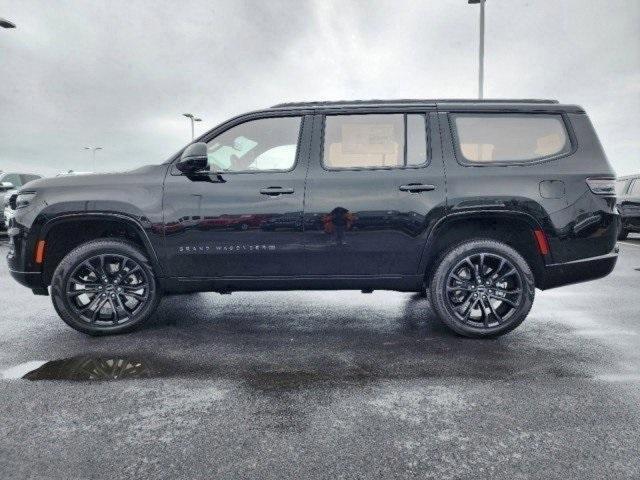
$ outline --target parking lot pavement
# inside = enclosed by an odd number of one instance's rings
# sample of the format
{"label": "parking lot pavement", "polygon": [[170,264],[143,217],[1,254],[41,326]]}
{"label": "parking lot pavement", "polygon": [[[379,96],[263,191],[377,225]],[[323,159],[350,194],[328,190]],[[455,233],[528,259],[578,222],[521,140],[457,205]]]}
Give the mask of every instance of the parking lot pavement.
{"label": "parking lot pavement", "polygon": [[621,255],[615,272],[604,280],[538,293],[530,318],[510,335],[492,341],[470,340],[454,336],[434,319],[427,301],[415,295],[387,292],[311,292],[204,294],[165,298],[153,323],[138,333],[106,338],[90,338],[74,331],[58,319],[47,297],[36,297],[9,278],[4,260],[0,264],[0,370],[5,378],[0,381],[0,477],[5,478],[340,478],[639,478],[640,429],[640,238],[621,243]]}

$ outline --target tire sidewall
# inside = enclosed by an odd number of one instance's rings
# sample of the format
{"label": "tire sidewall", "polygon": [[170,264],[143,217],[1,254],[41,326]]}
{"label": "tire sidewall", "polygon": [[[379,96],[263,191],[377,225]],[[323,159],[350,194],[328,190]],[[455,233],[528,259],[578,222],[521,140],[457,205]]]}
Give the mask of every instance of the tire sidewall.
{"label": "tire sidewall", "polygon": [[[107,335],[127,332],[138,328],[151,317],[161,299],[156,278],[148,259],[135,245],[125,241],[117,240],[97,240],[80,245],[65,256],[56,269],[52,277],[51,292],[52,301],[55,309],[64,322],[76,330],[92,335]],[[81,263],[94,256],[106,254],[126,255],[136,261],[144,271],[148,279],[149,287],[149,301],[132,319],[123,324],[111,326],[93,326],[77,316],[66,294],[66,287],[70,276]]]}
{"label": "tire sidewall", "polygon": [[[524,321],[532,306],[535,294],[535,283],[532,271],[524,258],[514,249],[499,241],[487,239],[476,239],[459,244],[446,252],[441,258],[436,268],[431,284],[431,297],[434,309],[443,322],[457,333],[468,337],[487,338],[499,336],[511,331]],[[501,255],[508,259],[518,271],[521,277],[523,285],[522,301],[507,321],[501,325],[489,328],[475,327],[461,322],[455,315],[446,296],[446,286],[448,277],[452,270],[462,258],[479,253],[489,253]]]}

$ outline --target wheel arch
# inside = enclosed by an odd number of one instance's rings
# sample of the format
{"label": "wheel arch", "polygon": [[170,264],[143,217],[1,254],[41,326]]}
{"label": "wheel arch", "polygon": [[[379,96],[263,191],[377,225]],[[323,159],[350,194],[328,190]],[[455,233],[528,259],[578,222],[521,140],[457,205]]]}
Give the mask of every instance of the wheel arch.
{"label": "wheel arch", "polygon": [[81,244],[91,240],[113,237],[126,239],[137,245],[147,256],[158,276],[162,276],[162,268],[155,248],[141,223],[134,218],[123,214],[113,213],[86,213],[68,214],[54,218],[45,223],[39,233],[39,239],[46,241],[46,252],[42,268],[44,284],[49,285],[54,271],[64,256],[74,248]]}
{"label": "wheel arch", "polygon": [[548,255],[542,255],[538,248],[534,231],[539,230],[545,231],[537,219],[526,213],[514,211],[474,211],[447,215],[438,221],[431,231],[423,249],[418,273],[423,276],[428,284],[440,256],[447,250],[464,241],[474,238],[488,238],[503,242],[516,250],[522,255],[530,266],[534,274],[536,286],[541,285],[544,280],[544,270]]}

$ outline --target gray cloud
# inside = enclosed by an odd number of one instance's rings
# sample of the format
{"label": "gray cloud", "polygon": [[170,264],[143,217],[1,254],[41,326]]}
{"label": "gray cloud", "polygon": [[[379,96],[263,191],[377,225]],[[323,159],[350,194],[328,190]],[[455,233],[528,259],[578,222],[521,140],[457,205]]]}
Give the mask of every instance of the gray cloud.
{"label": "gray cloud", "polygon": [[[478,10],[464,0],[402,1],[236,1],[222,2],[40,1],[18,0],[1,3],[0,15],[17,23],[16,30],[0,30],[0,169],[23,167],[51,174],[62,169],[91,170],[90,154],[81,148],[85,145],[104,145],[98,170],[126,169],[145,163],[160,163],[189,140],[189,125],[181,114],[189,110],[203,117],[200,133],[234,114],[284,101],[345,98],[472,97],[476,95]],[[640,171],[640,3],[636,0],[567,0],[562,2],[487,0],[487,37],[486,92],[487,97],[551,97],[586,107],[619,174]]]}

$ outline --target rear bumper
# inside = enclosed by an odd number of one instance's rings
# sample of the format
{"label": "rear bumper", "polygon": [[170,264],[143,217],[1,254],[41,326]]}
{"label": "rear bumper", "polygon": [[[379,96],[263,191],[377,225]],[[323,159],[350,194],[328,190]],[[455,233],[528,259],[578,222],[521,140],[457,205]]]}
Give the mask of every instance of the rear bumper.
{"label": "rear bumper", "polygon": [[33,289],[43,287],[42,278],[41,272],[28,272],[20,271],[9,269],[10,275],[19,283],[25,286]]}
{"label": "rear bumper", "polygon": [[9,270],[12,277],[21,284],[31,289],[35,295],[40,295],[47,296],[49,293],[47,287],[43,285],[42,278],[42,274],[39,272],[24,272],[12,270]]}
{"label": "rear bumper", "polygon": [[611,273],[615,266],[618,258],[618,246],[609,254],[563,263],[551,264],[546,266],[543,280],[539,286],[542,290],[598,279],[606,276]]}

